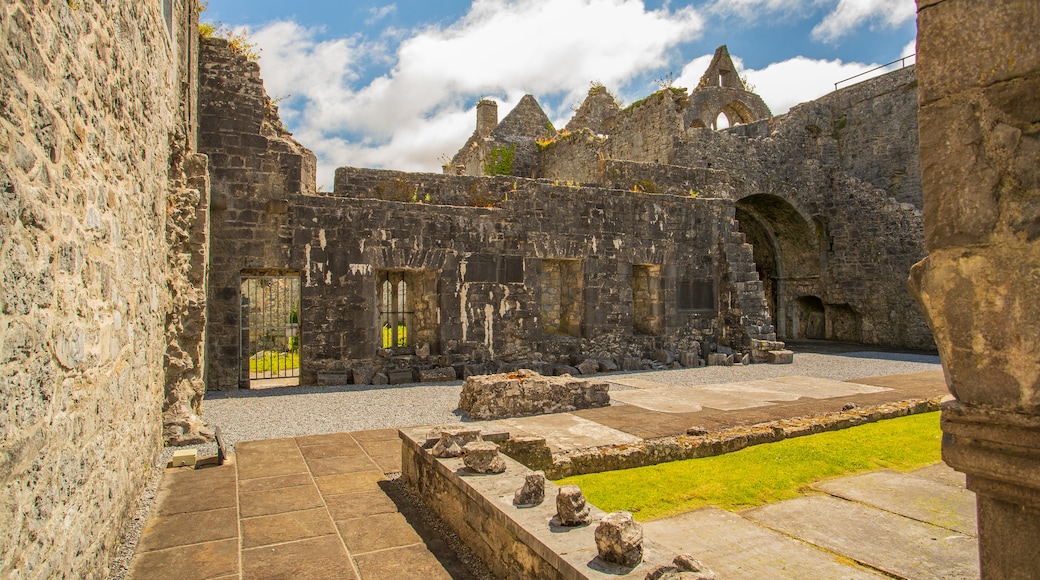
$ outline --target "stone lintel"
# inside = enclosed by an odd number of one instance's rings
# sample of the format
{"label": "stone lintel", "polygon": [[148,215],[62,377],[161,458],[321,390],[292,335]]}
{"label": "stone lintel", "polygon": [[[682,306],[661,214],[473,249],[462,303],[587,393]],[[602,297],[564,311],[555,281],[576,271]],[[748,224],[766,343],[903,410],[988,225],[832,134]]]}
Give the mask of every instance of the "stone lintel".
{"label": "stone lintel", "polygon": [[943,403],[941,424],[943,432],[942,454],[944,460],[953,468],[967,474],[968,488],[980,494],[1040,511],[1040,417],[1009,412],[1005,412],[965,405],[956,401]]}

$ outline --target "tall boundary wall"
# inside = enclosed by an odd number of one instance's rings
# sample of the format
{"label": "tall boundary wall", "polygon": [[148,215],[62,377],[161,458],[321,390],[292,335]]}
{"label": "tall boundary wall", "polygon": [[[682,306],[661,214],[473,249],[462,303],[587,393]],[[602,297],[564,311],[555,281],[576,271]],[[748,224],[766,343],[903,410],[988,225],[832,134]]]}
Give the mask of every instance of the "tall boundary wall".
{"label": "tall boundary wall", "polygon": [[[0,387],[0,577],[105,577],[121,532],[142,489],[146,473],[162,449],[167,324],[175,302],[170,293],[187,287],[184,268],[172,267],[167,215],[179,209],[171,197],[177,190],[195,199],[204,183],[186,180],[181,158],[204,167],[204,159],[192,158],[192,39],[197,33],[197,2],[189,0],[158,2],[42,2],[11,0],[0,7]],[[171,184],[171,172],[178,174],[179,186]],[[192,230],[194,217],[181,222]]]}

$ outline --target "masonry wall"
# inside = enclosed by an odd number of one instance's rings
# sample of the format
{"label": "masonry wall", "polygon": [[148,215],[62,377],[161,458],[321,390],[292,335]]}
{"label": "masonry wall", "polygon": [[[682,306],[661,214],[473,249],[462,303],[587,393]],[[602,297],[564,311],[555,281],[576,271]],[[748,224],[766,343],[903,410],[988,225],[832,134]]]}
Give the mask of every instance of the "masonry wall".
{"label": "masonry wall", "polygon": [[164,23],[161,2],[34,2],[14,0],[0,7],[0,277],[0,511],[0,577],[104,577],[119,534],[141,489],[144,472],[161,452],[164,387],[165,321],[171,307],[166,227],[171,149],[182,152],[190,145],[171,128],[179,126],[183,137],[189,122],[179,104],[186,72],[178,66],[188,45],[183,33],[196,7],[193,2],[173,2],[173,30]]}
{"label": "masonry wall", "polygon": [[315,192],[315,157],[282,129],[277,113],[264,89],[257,64],[234,52],[224,39],[210,38],[201,41],[199,64],[199,151],[208,155],[211,181],[210,221],[211,241],[207,299],[207,353],[206,384],[209,389],[236,389],[241,379],[239,364],[241,300],[238,294],[242,272],[299,273],[301,265],[292,261],[290,254],[294,239],[290,217],[290,196]]}
{"label": "masonry wall", "polygon": [[[725,202],[567,186],[520,179],[504,201],[486,208],[403,202],[298,197],[291,204],[295,227],[294,259],[304,265],[304,310],[325,310],[311,321],[303,337],[318,349],[308,360],[321,371],[371,358],[378,349],[375,317],[359,314],[373,311],[378,270],[416,269],[437,271],[440,293],[440,341],[431,351],[449,357],[440,364],[502,360],[512,362],[565,360],[572,354],[609,358],[629,354],[641,355],[646,347],[633,337],[631,266],[644,264],[662,266],[661,297],[666,329],[656,343],[677,348],[706,336],[718,341],[717,312],[685,313],[676,309],[676,284],[683,275],[714,281],[719,274],[720,240],[736,228]],[[567,283],[582,288],[584,306],[580,337],[545,334],[539,321],[544,260],[578,261],[581,278]],[[522,278],[512,283],[473,274],[476,262],[495,264],[505,255],[523,258]],[[392,172],[348,170],[361,178],[392,177]],[[423,184],[427,175],[412,174]],[[426,198],[421,187],[417,199]]]}
{"label": "masonry wall", "polygon": [[[556,141],[542,152],[542,175],[561,182],[577,180],[613,188],[732,200],[742,229],[755,244],[758,258],[769,256],[774,263],[759,266],[760,277],[769,293],[774,324],[780,338],[826,338],[916,348],[932,348],[934,344],[921,312],[901,286],[912,264],[924,256],[919,157],[917,150],[917,87],[914,67],[908,67],[796,106],[785,115],[720,131],[697,128],[682,131],[682,98],[664,90],[621,112],[615,120],[615,132],[603,140],[578,131]],[[807,332],[806,312],[798,301],[820,300],[824,326],[819,332]]]}

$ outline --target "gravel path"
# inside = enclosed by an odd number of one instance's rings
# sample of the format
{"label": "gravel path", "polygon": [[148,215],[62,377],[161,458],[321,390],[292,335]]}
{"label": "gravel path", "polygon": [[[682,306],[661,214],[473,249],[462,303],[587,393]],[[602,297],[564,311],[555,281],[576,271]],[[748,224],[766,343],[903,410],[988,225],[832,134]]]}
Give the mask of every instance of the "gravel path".
{"label": "gravel path", "polygon": [[[462,382],[433,385],[409,385],[378,387],[367,385],[328,387],[305,386],[209,393],[204,402],[204,418],[208,423],[220,426],[229,446],[241,441],[429,424],[457,422],[462,418],[457,408]],[[632,373],[600,374],[597,378],[609,380],[611,376],[635,376],[640,379],[669,385],[688,386],[754,380],[783,376],[806,376],[839,380],[941,369],[938,356],[872,352],[852,352],[840,354],[797,353],[793,365],[762,364],[730,367],[711,367]],[[624,386],[612,385],[611,390],[624,390]]]}

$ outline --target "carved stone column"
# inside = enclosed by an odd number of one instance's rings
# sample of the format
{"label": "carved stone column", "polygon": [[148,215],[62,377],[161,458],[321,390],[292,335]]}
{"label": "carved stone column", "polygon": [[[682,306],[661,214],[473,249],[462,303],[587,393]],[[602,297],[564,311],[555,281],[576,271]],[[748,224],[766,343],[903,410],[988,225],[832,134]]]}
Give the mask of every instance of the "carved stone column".
{"label": "carved stone column", "polygon": [[912,268],[910,287],[928,319],[942,358],[948,386],[957,400],[944,406],[942,417],[944,461],[967,475],[968,487],[977,493],[981,571],[984,578],[1040,578],[1040,385],[1040,42],[1040,4],[1033,0],[918,0],[918,58],[921,154],[927,258]]}

